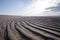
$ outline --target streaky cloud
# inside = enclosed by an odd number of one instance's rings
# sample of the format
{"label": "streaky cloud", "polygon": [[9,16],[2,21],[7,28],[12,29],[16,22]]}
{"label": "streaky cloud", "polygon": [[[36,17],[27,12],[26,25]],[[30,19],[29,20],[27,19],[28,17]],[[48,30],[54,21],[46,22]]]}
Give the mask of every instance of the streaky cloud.
{"label": "streaky cloud", "polygon": [[55,12],[60,12],[60,3],[56,4],[58,5],[51,7],[45,9],[48,10]]}

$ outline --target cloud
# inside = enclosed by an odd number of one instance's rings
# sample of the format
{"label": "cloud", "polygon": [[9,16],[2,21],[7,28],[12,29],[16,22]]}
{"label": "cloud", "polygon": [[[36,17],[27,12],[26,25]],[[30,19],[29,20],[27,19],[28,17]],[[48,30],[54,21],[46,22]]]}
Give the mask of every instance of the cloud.
{"label": "cloud", "polygon": [[[50,10],[50,13],[51,13],[51,11],[59,11],[60,9],[59,8],[60,6],[59,6],[60,4],[56,5],[58,2],[60,2],[60,0],[57,1],[57,0],[20,0],[20,1],[18,0],[18,1],[13,1],[13,2],[10,2],[10,1],[8,3],[4,1],[4,3],[3,4],[5,4],[3,5],[3,9],[0,9],[1,10],[0,15],[2,12],[3,14],[9,14],[10,15],[11,14],[11,15],[22,15],[22,16],[38,16],[38,15],[41,16],[41,15],[44,15],[49,13],[45,13],[44,11],[48,10],[47,11]],[[11,5],[6,6],[6,3],[8,4],[10,2]],[[41,13],[41,12],[44,12],[44,13]],[[47,9],[45,10],[45,9]],[[55,14],[53,13],[53,14]],[[5,5],[5,6],[4,6]],[[5,6],[6,6],[6,7]]]}
{"label": "cloud", "polygon": [[24,15],[30,15],[35,16],[33,15],[37,16],[41,14],[41,12],[45,11],[45,7],[46,8],[50,7],[56,4],[53,2],[51,1],[53,0],[32,0],[32,1],[31,5],[27,6],[23,14]]}
{"label": "cloud", "polygon": [[46,9],[47,10],[42,13],[46,16],[60,16],[60,3],[57,3],[57,4],[51,7],[46,8]]}
{"label": "cloud", "polygon": [[58,5],[51,7],[45,9],[48,10],[55,12],[60,12],[60,3],[56,4]]}

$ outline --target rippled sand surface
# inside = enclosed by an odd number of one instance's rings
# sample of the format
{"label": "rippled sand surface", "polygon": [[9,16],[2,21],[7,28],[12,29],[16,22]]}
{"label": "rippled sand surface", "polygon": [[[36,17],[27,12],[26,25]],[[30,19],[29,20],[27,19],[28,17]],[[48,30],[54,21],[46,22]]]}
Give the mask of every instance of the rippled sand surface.
{"label": "rippled sand surface", "polygon": [[0,40],[60,40],[60,17],[28,17],[14,16],[1,16],[0,14]]}

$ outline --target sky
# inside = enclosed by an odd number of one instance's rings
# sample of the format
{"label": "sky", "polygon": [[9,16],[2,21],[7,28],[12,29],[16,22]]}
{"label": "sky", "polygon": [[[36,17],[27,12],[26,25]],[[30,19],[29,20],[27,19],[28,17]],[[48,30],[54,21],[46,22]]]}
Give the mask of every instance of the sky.
{"label": "sky", "polygon": [[13,15],[26,16],[60,16],[60,0],[0,0],[0,15]]}

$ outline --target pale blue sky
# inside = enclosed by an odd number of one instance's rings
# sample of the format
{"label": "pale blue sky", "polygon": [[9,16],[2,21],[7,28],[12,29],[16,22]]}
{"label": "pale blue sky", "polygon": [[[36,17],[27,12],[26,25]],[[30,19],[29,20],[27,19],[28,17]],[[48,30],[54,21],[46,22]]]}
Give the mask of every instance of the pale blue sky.
{"label": "pale blue sky", "polygon": [[15,15],[28,16],[40,16],[49,15],[47,16],[51,15],[49,16],[54,15],[52,16],[56,15],[58,16],[59,15],[60,17],[60,0],[0,0],[0,15]]}
{"label": "pale blue sky", "polygon": [[29,0],[0,0],[0,14],[5,14],[14,13],[18,11],[21,11],[33,1]]}

